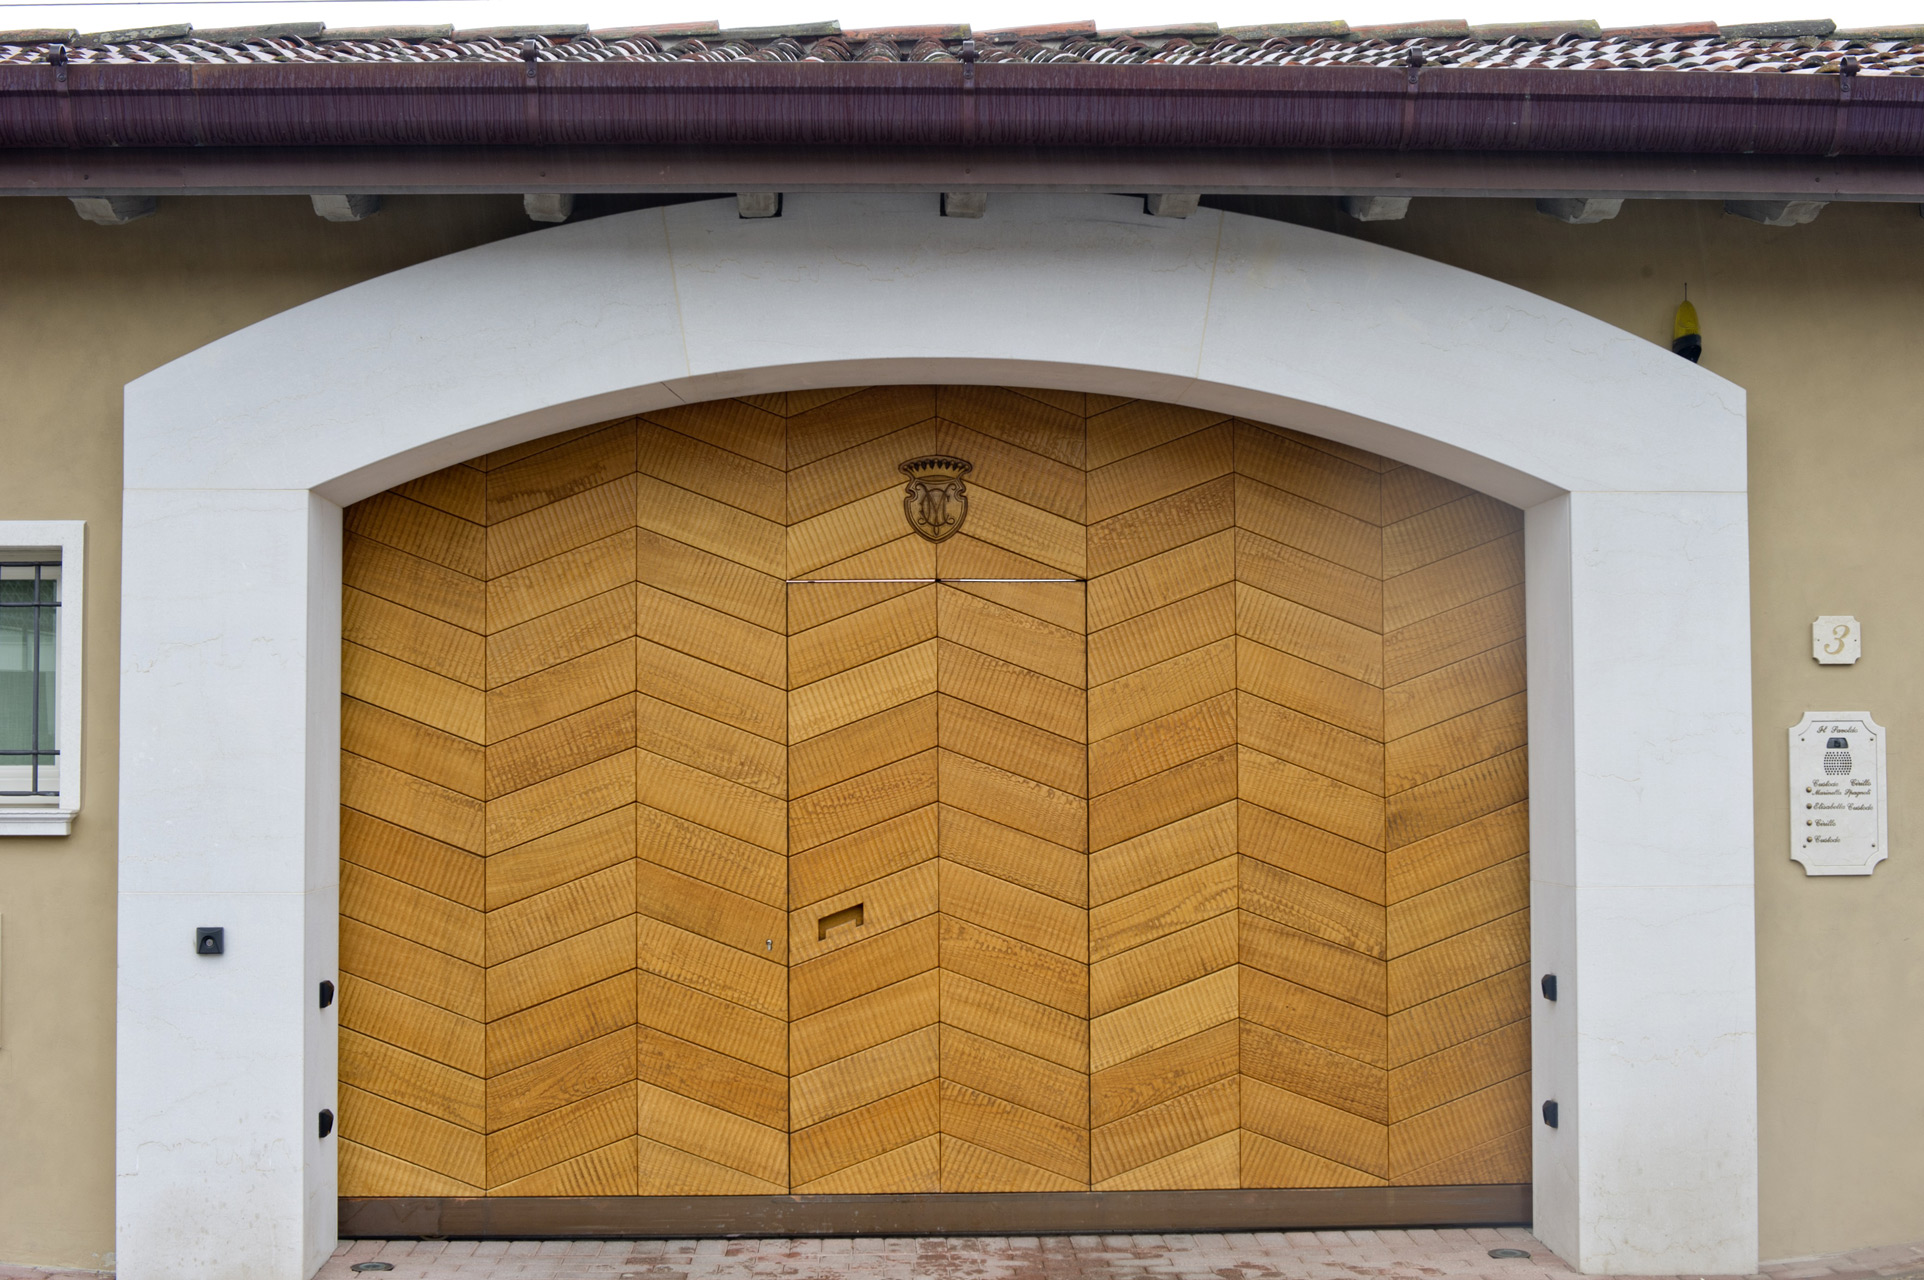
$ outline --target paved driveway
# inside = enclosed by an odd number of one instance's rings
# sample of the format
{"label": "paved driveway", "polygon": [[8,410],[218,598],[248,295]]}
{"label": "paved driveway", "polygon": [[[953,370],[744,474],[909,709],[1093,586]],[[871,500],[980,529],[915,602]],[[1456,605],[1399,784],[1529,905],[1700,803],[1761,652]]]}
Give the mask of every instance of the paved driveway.
{"label": "paved driveway", "polygon": [[[1523,1228],[1033,1237],[617,1241],[345,1241],[316,1280],[611,1280],[1298,1280],[1569,1280],[1576,1275]],[[1924,1242],[1768,1264],[1759,1280],[1924,1280]],[[0,1266],[0,1280],[53,1280],[103,1274]],[[354,1263],[384,1262],[392,1269],[356,1273]],[[1524,1258],[1492,1258],[1498,1249],[1527,1251]]]}

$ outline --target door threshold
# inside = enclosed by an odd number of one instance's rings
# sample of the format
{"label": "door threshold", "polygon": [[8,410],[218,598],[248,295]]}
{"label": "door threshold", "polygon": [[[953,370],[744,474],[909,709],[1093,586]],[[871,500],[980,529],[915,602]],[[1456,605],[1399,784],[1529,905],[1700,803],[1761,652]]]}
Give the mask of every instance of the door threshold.
{"label": "door threshold", "polygon": [[967,1236],[1249,1231],[1426,1227],[1523,1226],[1531,1220],[1531,1183],[1463,1186],[1280,1189],[747,1196],[463,1197],[340,1197],[340,1238],[577,1239],[722,1237]]}

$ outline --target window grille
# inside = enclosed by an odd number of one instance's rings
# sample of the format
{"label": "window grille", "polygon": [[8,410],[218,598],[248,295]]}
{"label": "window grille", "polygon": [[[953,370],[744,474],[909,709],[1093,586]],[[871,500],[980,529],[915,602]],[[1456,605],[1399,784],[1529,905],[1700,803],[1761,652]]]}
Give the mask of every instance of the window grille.
{"label": "window grille", "polygon": [[60,605],[60,561],[0,559],[0,797],[58,798],[60,791],[56,695],[58,668],[58,617]]}

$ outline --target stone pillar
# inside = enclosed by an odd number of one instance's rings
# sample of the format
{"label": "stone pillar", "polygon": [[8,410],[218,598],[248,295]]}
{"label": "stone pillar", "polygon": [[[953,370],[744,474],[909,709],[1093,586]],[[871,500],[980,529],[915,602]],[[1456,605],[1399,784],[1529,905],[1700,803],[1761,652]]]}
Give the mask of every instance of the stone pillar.
{"label": "stone pillar", "polygon": [[[1757,1136],[1750,683],[1747,647],[1730,643],[1748,631],[1747,512],[1744,493],[1576,493],[1531,507],[1526,520],[1532,829],[1534,1098],[1558,1102],[1556,1129],[1534,1114],[1535,1231],[1582,1273],[1750,1274],[1757,1266]],[[1556,1001],[1545,1000],[1538,983],[1549,972],[1558,976]]]}
{"label": "stone pillar", "polygon": [[[319,1111],[335,1109],[334,1009],[319,1009],[318,982],[334,978],[338,912],[338,740],[341,511],[300,490],[147,490],[125,496],[117,1057],[117,1259],[121,1280],[305,1280],[335,1246],[335,1138],[319,1135]],[[194,930],[203,925],[225,929],[224,955],[197,955]]]}

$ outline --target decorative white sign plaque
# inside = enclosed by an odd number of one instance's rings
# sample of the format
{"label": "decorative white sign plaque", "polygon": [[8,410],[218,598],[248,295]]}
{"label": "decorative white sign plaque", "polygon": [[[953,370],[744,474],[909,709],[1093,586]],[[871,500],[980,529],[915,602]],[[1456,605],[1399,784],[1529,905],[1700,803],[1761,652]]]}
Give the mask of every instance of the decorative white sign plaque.
{"label": "decorative white sign plaque", "polygon": [[1888,852],[1884,730],[1863,712],[1808,712],[1790,732],[1791,857],[1803,865],[1808,875],[1869,875]]}
{"label": "decorative white sign plaque", "polygon": [[1815,619],[1812,632],[1813,656],[1818,663],[1826,665],[1854,664],[1861,655],[1861,626],[1854,617],[1846,615],[1825,615]]}

